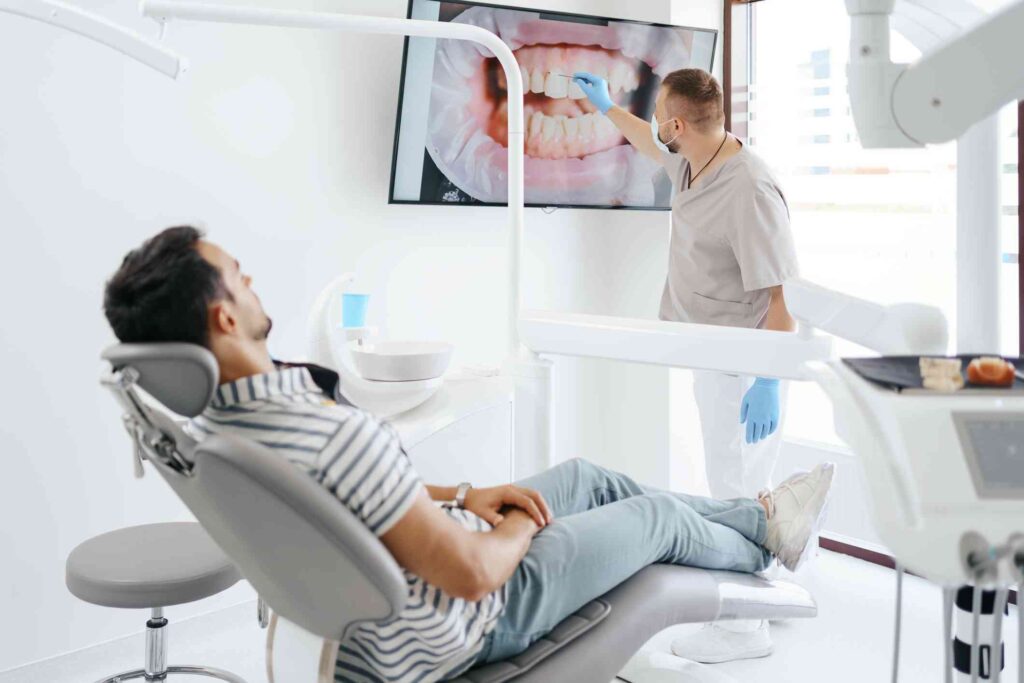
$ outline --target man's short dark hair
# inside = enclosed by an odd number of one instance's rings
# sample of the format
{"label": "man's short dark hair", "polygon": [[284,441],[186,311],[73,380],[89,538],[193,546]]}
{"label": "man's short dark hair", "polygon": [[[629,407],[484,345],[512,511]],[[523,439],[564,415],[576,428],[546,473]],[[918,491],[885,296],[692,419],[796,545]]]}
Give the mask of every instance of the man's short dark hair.
{"label": "man's short dark hair", "polygon": [[180,226],[166,229],[127,254],[118,270],[105,285],[104,312],[117,338],[124,343],[151,342],[185,342],[208,346],[208,305],[227,296],[219,270],[203,258],[196,247],[204,234],[192,226]]}
{"label": "man's short dark hair", "polygon": [[666,88],[673,103],[684,119],[702,132],[707,132],[724,122],[724,105],[722,89],[715,78],[708,72],[694,68],[686,68],[669,73],[662,81],[662,86]]}

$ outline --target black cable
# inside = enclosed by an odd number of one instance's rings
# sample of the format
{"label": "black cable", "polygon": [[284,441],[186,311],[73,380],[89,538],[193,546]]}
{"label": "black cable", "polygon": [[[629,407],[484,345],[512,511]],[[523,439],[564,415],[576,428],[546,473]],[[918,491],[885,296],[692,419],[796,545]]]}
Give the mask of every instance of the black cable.
{"label": "black cable", "polygon": [[993,638],[991,648],[990,679],[991,683],[999,683],[1001,675],[1003,661],[1002,632],[1003,615],[1008,601],[1009,593],[1008,588],[999,588],[996,593],[994,603],[993,620]]}
{"label": "black cable", "polygon": [[983,590],[977,584],[972,587],[973,602],[972,603],[972,636],[970,660],[971,683],[978,683],[980,666],[981,652],[979,640],[981,603]]}

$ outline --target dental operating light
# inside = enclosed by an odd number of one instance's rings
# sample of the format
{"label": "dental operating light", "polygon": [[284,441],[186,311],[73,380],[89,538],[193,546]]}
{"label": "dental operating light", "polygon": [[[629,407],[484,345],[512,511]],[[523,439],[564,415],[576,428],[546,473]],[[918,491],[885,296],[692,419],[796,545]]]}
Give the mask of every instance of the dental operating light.
{"label": "dental operating light", "polygon": [[0,0],[0,13],[8,13],[49,24],[73,32],[118,51],[172,78],[177,78],[185,69],[185,63],[180,57],[153,40],[118,25],[108,20],[70,5],[52,0]]}
{"label": "dental operating light", "polygon": [[524,96],[521,72],[511,49],[495,34],[482,28],[465,24],[346,14],[230,6],[189,2],[171,2],[167,0],[141,0],[140,10],[143,15],[165,22],[173,18],[222,23],[330,30],[359,33],[465,40],[480,44],[492,52],[498,60],[506,75],[508,98],[508,164],[507,175],[509,223],[509,319],[508,342],[510,351],[514,356],[521,352],[518,325],[521,302],[519,275],[522,256],[522,239],[524,216]]}
{"label": "dental operating light", "polygon": [[1024,2],[1017,2],[992,15],[936,50],[927,53],[915,64],[896,64],[890,58],[890,20],[896,0],[845,0],[851,21],[850,61],[848,67],[849,89],[853,115],[862,145],[866,148],[905,148],[945,142],[958,138],[977,122],[996,112],[1002,105],[1024,98],[1024,48]]}

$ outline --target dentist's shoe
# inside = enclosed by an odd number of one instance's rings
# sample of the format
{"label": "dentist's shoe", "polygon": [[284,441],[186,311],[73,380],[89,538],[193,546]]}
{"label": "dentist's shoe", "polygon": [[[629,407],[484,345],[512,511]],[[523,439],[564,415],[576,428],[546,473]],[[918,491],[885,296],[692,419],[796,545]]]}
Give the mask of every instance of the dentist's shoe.
{"label": "dentist's shoe", "polygon": [[707,666],[660,651],[641,650],[629,661],[621,672],[617,675],[617,679],[629,683],[740,683],[737,680]]}
{"label": "dentist's shoe", "polygon": [[[759,622],[742,622],[744,629],[740,631],[741,623],[708,623],[695,633],[675,639],[671,644],[673,655],[704,664],[715,664],[738,660],[766,657],[772,653],[773,647],[767,621]],[[752,630],[744,626],[752,623],[756,627]]]}
{"label": "dentist's shoe", "polygon": [[763,545],[770,552],[789,570],[794,572],[813,555],[820,527],[824,517],[835,470],[835,463],[823,463],[808,473],[795,474],[770,491],[761,493],[759,500],[767,503],[768,516],[766,540]]}

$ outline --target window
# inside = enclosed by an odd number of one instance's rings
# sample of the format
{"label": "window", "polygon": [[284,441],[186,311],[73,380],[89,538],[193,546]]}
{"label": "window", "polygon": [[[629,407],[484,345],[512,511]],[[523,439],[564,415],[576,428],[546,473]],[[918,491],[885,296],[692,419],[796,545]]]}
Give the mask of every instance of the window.
{"label": "window", "polygon": [[[842,3],[809,3],[803,0],[772,0],[743,8],[744,19],[733,23],[746,52],[742,84],[744,110],[733,118],[733,130],[774,168],[787,195],[804,277],[829,287],[883,303],[914,301],[937,306],[948,316],[951,339],[956,339],[956,143],[909,150],[862,150],[847,99],[846,66],[849,44],[849,19]],[[1002,228],[1001,299],[1002,353],[1017,355],[1020,350],[1018,138],[1017,105],[1009,105],[1001,112]],[[829,402],[815,384],[793,383],[785,433],[788,440],[838,445]],[[906,38],[892,34],[892,57],[899,62],[914,62],[921,54]],[[974,0],[981,9],[994,12],[1011,0]],[[842,356],[868,353],[841,341],[836,348]]]}
{"label": "window", "polygon": [[[846,65],[849,43],[849,21],[843,3],[809,3],[804,0],[772,0],[753,6],[752,61],[755,66],[749,85],[749,145],[774,168],[788,198],[803,276],[822,285],[884,303],[916,301],[940,307],[955,327],[956,283],[956,144],[913,150],[862,150],[848,104]],[[788,440],[838,444],[832,421],[831,404],[815,384],[792,383],[785,434]],[[920,54],[906,39],[893,35],[893,59],[913,62]],[[839,341],[838,350],[841,355],[865,354],[864,350]],[[793,30],[812,25],[815,30]]]}

